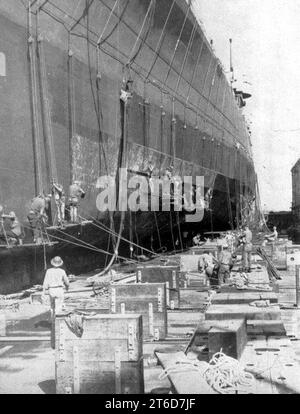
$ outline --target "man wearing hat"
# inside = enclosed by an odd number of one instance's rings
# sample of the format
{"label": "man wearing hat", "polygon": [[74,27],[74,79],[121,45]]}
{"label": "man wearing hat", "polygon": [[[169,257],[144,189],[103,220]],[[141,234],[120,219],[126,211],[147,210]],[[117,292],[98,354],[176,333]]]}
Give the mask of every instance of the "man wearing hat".
{"label": "man wearing hat", "polygon": [[50,297],[51,311],[51,315],[53,319],[56,313],[62,312],[62,308],[64,299],[64,286],[68,291],[69,285],[69,280],[67,276],[65,271],[61,267],[63,264],[63,260],[58,256],[51,260],[52,267],[47,270],[46,273],[43,285],[43,294],[45,295],[47,290]]}
{"label": "man wearing hat", "polygon": [[81,183],[78,181],[74,181],[72,185],[70,187],[69,196],[70,196],[69,200],[70,204],[70,214],[71,222],[76,223],[78,220],[78,210],[79,202],[80,198],[84,199],[85,195],[85,191],[81,188]]}
{"label": "man wearing hat", "polygon": [[5,219],[9,220],[8,224],[5,229],[5,236],[8,240],[11,239],[16,242],[20,243],[22,238],[23,238],[23,232],[22,227],[14,211],[11,211],[8,215],[2,214],[2,220]]}
{"label": "man wearing hat", "polygon": [[45,224],[48,220],[48,215],[47,217],[46,211],[49,207],[51,198],[51,194],[46,196],[42,193],[41,193],[31,201],[31,206],[30,211],[27,217],[31,228],[33,232],[33,236],[35,244],[42,244],[43,240],[43,235]]}
{"label": "man wearing hat", "polygon": [[219,285],[221,285],[224,283],[226,283],[230,276],[230,270],[232,269],[233,265],[233,260],[232,255],[229,250],[229,247],[226,243],[223,247],[223,249],[220,254],[219,259],[219,272],[218,277],[219,275]]}
{"label": "man wearing hat", "polygon": [[20,244],[20,240],[21,240],[23,235],[23,231],[20,223],[15,213],[16,212],[11,211],[9,214],[9,219],[10,221],[9,226],[9,230],[6,232],[8,237],[12,237],[10,238],[17,240]]}

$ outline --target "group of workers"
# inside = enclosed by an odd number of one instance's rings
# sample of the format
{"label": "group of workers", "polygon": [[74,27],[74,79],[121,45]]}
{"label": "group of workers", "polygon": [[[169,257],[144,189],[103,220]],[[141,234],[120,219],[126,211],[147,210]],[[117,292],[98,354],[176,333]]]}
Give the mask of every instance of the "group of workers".
{"label": "group of workers", "polygon": [[[30,227],[33,233],[33,239],[35,244],[42,244],[44,240],[45,229],[48,223],[50,203],[52,199],[54,200],[56,209],[56,215],[58,226],[64,227],[66,220],[66,199],[64,190],[62,185],[53,181],[52,184],[51,194],[46,195],[42,193],[32,199],[31,202],[30,210],[27,216]],[[0,239],[6,242],[7,245],[21,244],[24,237],[24,231],[14,211],[12,211],[8,214],[4,214],[4,208],[0,204]],[[70,187],[69,192],[69,207],[68,211],[70,216],[68,221],[72,223],[78,223],[79,220],[78,211],[80,200],[85,197],[85,192],[81,187],[81,183],[78,181],[74,181]]]}
{"label": "group of workers", "polygon": [[[47,195],[43,194],[40,194],[32,200],[28,218],[29,223],[33,232],[33,236],[35,244],[41,244],[43,240],[43,234],[48,221],[48,211],[52,197],[53,197],[56,206],[57,222],[60,227],[64,227],[65,222],[66,200],[65,193],[62,185],[54,182],[52,184],[52,193]],[[69,196],[69,201],[70,223],[78,223],[78,208],[80,200],[85,197],[85,192],[81,187],[81,183],[78,181],[74,181],[70,187]]]}
{"label": "group of workers", "polygon": [[[236,240],[237,242],[235,246],[233,234],[228,234],[224,240],[224,242],[220,247],[222,246],[222,249],[217,260],[209,251],[205,251],[201,257],[199,263],[199,271],[204,271],[210,280],[212,285],[216,284],[221,285],[227,282],[229,278],[233,267],[237,259],[237,255],[234,251],[239,247],[241,247],[242,253],[242,271],[250,273],[251,272],[252,250],[253,249],[252,240],[253,236],[249,226],[245,226]],[[198,233],[193,239],[194,245],[200,245],[200,236]]]}

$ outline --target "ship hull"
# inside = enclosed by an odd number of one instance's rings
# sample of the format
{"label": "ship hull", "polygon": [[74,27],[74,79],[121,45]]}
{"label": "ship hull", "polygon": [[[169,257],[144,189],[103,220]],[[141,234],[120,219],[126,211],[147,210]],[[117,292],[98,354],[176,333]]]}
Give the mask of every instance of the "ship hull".
{"label": "ship hull", "polygon": [[[255,193],[255,175],[249,139],[242,115],[236,105],[233,93],[222,70],[193,14],[184,1],[176,0],[171,13],[172,1],[152,2],[145,0],[120,1],[119,6],[113,10],[115,1],[82,2],[74,16],[73,1],[46,2],[40,10],[33,7],[29,27],[27,12],[16,0],[8,2],[0,0],[0,52],[5,58],[5,70],[0,77],[1,96],[0,101],[1,143],[0,162],[1,178],[0,182],[1,202],[7,211],[14,210],[26,228],[31,198],[41,190],[49,192],[54,174],[66,190],[74,179],[80,180],[86,192],[86,198],[81,202],[80,211],[83,218],[110,224],[106,216],[98,211],[96,202],[99,191],[96,184],[99,177],[106,175],[117,177],[119,167],[124,166],[133,173],[145,174],[151,164],[161,177],[170,165],[175,176],[204,176],[205,191],[214,190],[211,204],[202,221],[193,227],[195,231],[231,229],[240,219],[241,197],[252,197]],[[3,284],[5,292],[41,281],[44,271],[44,251],[38,247],[1,250],[5,262],[2,279],[10,277],[19,281]],[[103,266],[107,255],[71,244],[68,238],[46,251],[48,265],[51,254],[63,255],[70,272],[78,273]],[[161,238],[170,241],[170,231],[178,232],[178,219],[162,213],[159,229],[153,228],[153,213],[139,213],[141,221],[134,230],[136,242],[149,247],[151,238],[155,241],[157,232],[161,233]],[[113,253],[107,233],[92,224],[75,238]],[[119,95],[130,81],[132,96],[125,112]],[[130,238],[130,214],[126,213],[123,237]],[[129,243],[124,243],[121,247],[124,256],[129,256]],[[184,214],[180,214],[181,232],[186,227]],[[96,49],[97,36],[102,36],[99,56]],[[71,36],[65,31],[74,25]],[[33,68],[36,72],[36,80],[32,78]],[[114,227],[118,229],[118,213]],[[32,38],[28,43],[30,26]],[[166,246],[172,249],[173,241]],[[38,110],[34,114],[34,102]]]}

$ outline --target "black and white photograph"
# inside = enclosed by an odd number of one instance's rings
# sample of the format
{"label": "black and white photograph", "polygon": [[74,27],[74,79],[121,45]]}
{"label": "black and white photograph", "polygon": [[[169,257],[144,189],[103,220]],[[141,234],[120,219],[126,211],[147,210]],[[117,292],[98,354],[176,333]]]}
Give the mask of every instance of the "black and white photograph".
{"label": "black and white photograph", "polygon": [[133,413],[144,408],[194,410],[201,408],[199,395],[300,394],[300,0],[0,0],[0,395],[83,394],[103,395],[104,409],[127,409]]}

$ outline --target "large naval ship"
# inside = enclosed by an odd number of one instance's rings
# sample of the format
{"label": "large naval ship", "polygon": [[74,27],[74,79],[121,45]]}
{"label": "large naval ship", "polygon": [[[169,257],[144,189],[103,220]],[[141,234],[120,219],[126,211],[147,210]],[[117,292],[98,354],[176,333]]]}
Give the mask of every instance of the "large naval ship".
{"label": "large naval ship", "polygon": [[[252,209],[256,194],[256,177],[252,156],[250,138],[242,111],[247,95],[233,87],[204,32],[194,9],[194,2],[176,0],[0,0],[0,127],[1,140],[0,163],[0,201],[6,211],[14,211],[22,223],[26,234],[22,245],[11,246],[4,241],[0,249],[0,295],[41,282],[49,258],[58,253],[70,272],[77,273],[104,266],[119,258],[132,258],[145,252],[180,249],[187,232],[193,230],[205,232],[235,228],[241,224],[245,210]],[[198,223],[189,223],[192,214],[185,212],[99,212],[96,203],[98,193],[97,180],[104,175],[110,175],[118,182],[119,168],[126,168],[129,176],[136,175],[149,177],[149,169],[162,177],[167,171],[174,176],[204,176],[206,204],[204,218]],[[80,224],[67,224],[63,229],[57,226],[53,202],[43,245],[34,245],[27,218],[32,198],[40,193],[50,193],[52,180],[63,184],[68,199],[68,188],[74,180],[79,180],[87,195],[80,203]]]}

